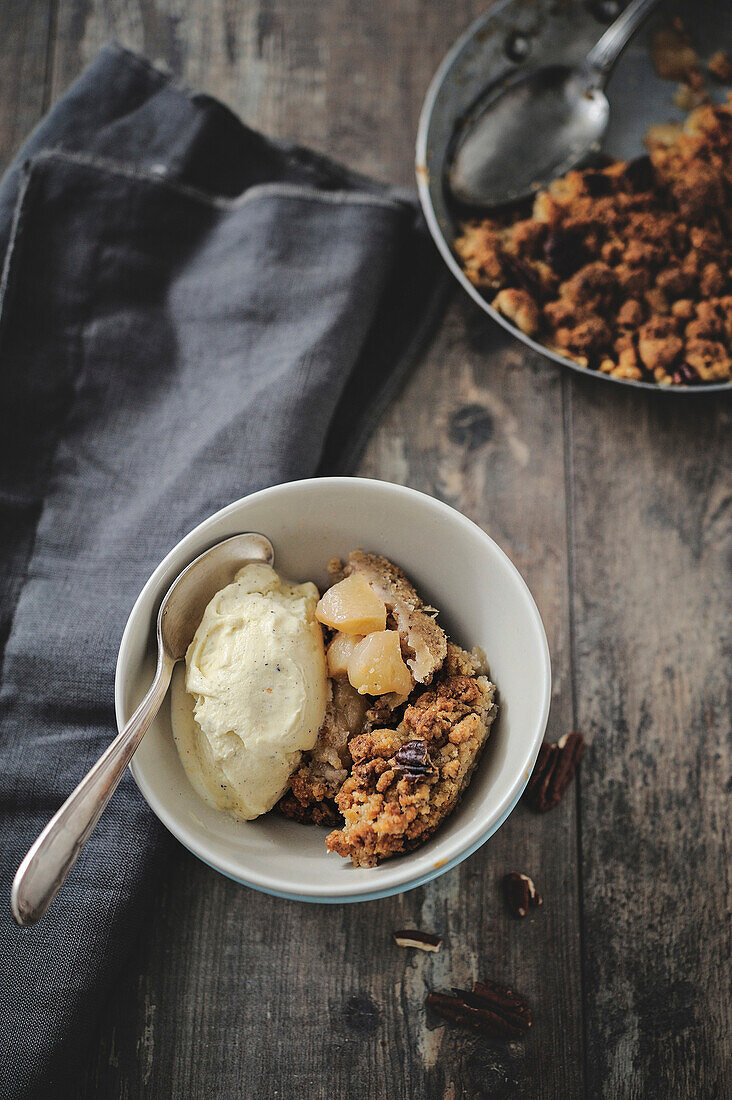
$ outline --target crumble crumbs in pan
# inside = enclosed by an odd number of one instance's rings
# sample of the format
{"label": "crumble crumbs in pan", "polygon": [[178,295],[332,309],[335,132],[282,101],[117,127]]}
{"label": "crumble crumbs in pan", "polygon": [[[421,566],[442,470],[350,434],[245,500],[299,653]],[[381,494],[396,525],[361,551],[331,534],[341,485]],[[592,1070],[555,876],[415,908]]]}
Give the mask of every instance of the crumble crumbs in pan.
{"label": "crumble crumbs in pan", "polygon": [[649,381],[666,386],[729,381],[732,372],[732,95],[724,105],[705,104],[692,111],[683,126],[664,124],[652,128],[647,137],[649,155],[568,174],[537,194],[529,217],[509,213],[465,222],[454,245],[467,277],[488,296],[494,307],[525,333],[584,366],[618,378]]}

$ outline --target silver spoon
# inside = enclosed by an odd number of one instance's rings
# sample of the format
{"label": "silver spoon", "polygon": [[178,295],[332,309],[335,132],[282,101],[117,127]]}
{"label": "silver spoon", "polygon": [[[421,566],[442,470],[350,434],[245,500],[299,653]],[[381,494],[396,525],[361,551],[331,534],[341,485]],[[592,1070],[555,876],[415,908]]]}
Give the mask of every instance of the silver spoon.
{"label": "silver spoon", "polygon": [[274,563],[274,549],[267,537],[254,533],[246,533],[229,538],[211,547],[185,568],[171,586],[161,604],[157,619],[158,660],[154,680],[147,694],[125,727],[116,737],[44,829],[19,866],[11,891],[11,909],[17,924],[24,926],[36,923],[51,904],[122,777],[126,768],[157,713],[167,692],[175,663],[184,656],[208,604],[215,594],[232,581],[238,569],[250,562]]}
{"label": "silver spoon", "polygon": [[518,200],[544,187],[579,163],[591,150],[598,149],[609,120],[610,107],[603,90],[615,62],[635,31],[661,0],[633,0],[596,43],[581,66],[549,65],[527,74],[518,72],[510,81],[492,92],[458,134],[447,176],[450,191],[459,202],[476,207],[493,207]]}

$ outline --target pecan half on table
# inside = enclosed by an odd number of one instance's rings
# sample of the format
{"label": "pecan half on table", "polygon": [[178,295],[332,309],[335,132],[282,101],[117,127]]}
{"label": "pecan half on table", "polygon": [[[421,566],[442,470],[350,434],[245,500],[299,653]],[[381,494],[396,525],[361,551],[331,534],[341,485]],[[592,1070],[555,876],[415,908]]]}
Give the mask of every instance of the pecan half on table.
{"label": "pecan half on table", "polygon": [[535,908],[543,905],[543,900],[530,877],[520,872],[516,871],[510,873],[504,877],[503,882],[504,895],[510,912],[514,917],[521,918],[526,916],[530,908]]}
{"label": "pecan half on table", "polygon": [[525,792],[526,799],[533,808],[540,812],[545,812],[554,808],[561,800],[575,773],[577,765],[583,753],[585,743],[583,735],[574,731],[562,736],[557,743],[543,742],[532,774]]}
{"label": "pecan half on table", "polygon": [[514,992],[491,981],[474,982],[472,991],[455,989],[452,994],[433,991],[427,996],[426,1005],[443,1018],[464,1027],[473,1029],[494,1038],[505,1039],[517,1039],[522,1037],[532,1025],[532,1013],[524,998]]}

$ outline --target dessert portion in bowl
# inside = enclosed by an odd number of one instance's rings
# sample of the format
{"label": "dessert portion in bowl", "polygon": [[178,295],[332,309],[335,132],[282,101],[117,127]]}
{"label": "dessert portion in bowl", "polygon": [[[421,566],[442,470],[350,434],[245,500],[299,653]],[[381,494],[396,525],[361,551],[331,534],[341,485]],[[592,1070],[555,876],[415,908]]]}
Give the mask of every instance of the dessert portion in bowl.
{"label": "dessert portion in bowl", "polygon": [[332,826],[325,842],[327,849],[366,867],[423,844],[453,811],[470,782],[497,712],[496,695],[481,650],[465,651],[449,639],[402,570],[386,558],[356,550],[343,562],[334,559],[327,568],[332,582],[320,599],[314,583],[291,585],[267,565],[249,564],[209,604],[187,654],[185,670],[174,679],[172,703],[173,733],[181,760],[194,789],[206,802],[245,821],[273,811],[302,823]]}

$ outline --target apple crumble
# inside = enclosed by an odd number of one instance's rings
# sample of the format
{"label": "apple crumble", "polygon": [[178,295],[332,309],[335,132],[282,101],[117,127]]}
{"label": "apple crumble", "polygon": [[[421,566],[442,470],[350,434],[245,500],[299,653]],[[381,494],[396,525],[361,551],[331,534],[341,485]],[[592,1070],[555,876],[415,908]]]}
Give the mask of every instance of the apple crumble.
{"label": "apple crumble", "polygon": [[426,841],[455,807],[471,779],[497,711],[495,686],[489,681],[483,655],[477,649],[470,654],[449,641],[436,620],[437,611],[425,604],[402,571],[386,558],[354,550],[345,564],[335,560],[328,566],[333,582],[321,599],[315,613],[327,633],[326,659],[332,690],[325,719],[313,749],[305,752],[278,807],[283,815],[303,823],[337,826],[326,838],[326,847],[360,866],[373,866],[385,858],[413,849]]}
{"label": "apple crumble", "polygon": [[[666,124],[653,127],[647,136],[648,154],[635,159],[570,172],[536,195],[531,211],[505,213],[464,223],[454,246],[467,277],[487,296],[493,306],[527,335],[585,367],[618,378],[671,386],[730,381],[732,372],[732,94],[723,106],[705,102],[690,113],[684,125]],[[696,56],[678,34],[659,57],[676,79],[692,80]],[[714,58],[714,72],[727,76],[726,54]]]}
{"label": "apple crumble", "polygon": [[352,772],[336,796],[336,803],[345,820],[344,827],[328,834],[326,848],[352,860],[357,866],[372,866],[388,856],[413,849],[427,840],[454,808],[468,784],[487,739],[489,730],[497,711],[494,686],[479,670],[479,661],[450,643],[447,656],[431,687],[419,693],[406,707],[396,728],[375,728],[354,738],[349,746],[353,762]]}

